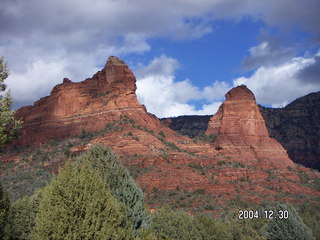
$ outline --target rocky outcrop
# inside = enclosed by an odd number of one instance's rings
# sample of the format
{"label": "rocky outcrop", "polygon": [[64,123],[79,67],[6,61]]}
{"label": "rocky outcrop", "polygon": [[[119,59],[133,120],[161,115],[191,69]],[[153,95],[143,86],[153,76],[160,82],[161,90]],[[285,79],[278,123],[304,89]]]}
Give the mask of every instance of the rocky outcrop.
{"label": "rocky outcrop", "polygon": [[256,103],[254,95],[245,85],[241,85],[232,89],[225,95],[226,99],[219,109],[217,113],[210,119],[206,133],[207,135],[214,134],[218,134],[216,150],[218,149],[225,154],[230,155],[243,162],[257,161],[263,164],[272,164],[288,166],[294,164],[289,158],[284,148],[274,139],[270,138],[263,118]]}
{"label": "rocky outcrop", "polygon": [[[320,92],[311,93],[296,100],[283,108],[268,108],[261,106],[259,106],[260,111],[265,121],[270,137],[275,138],[287,151],[290,158],[295,162],[305,166],[320,170]],[[172,118],[164,118],[160,120],[172,129],[184,135],[191,137],[195,137],[208,129],[208,118],[213,117],[209,115],[210,116],[184,116]]]}
{"label": "rocky outcrop", "polygon": [[[140,119],[140,113],[146,113],[145,107],[138,102],[135,92],[136,88],[136,80],[134,75],[125,63],[121,60],[115,57],[109,57],[103,69],[90,78],[78,83],[75,83],[68,79],[64,79],[62,84],[55,86],[49,96],[42,98],[31,106],[23,107],[17,111],[16,117],[24,121],[21,138],[13,144],[22,145],[38,145],[51,139],[60,139],[69,137],[73,135],[78,134],[82,131],[89,132],[98,131],[104,128],[106,123],[119,119],[120,115],[125,114],[129,115],[134,119]],[[155,124],[150,115],[146,121],[151,124]]]}
{"label": "rocky outcrop", "polygon": [[265,120],[270,136],[278,140],[287,150],[290,157],[293,161],[302,165],[320,170],[320,96],[320,92],[312,93],[298,99],[283,108],[265,108],[260,106],[260,110]]}

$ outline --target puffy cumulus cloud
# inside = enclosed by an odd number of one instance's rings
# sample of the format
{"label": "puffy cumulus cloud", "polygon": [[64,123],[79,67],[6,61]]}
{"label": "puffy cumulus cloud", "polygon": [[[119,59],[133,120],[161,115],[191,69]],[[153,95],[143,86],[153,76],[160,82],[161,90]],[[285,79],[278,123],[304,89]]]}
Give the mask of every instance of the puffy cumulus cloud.
{"label": "puffy cumulus cloud", "polygon": [[223,81],[216,81],[210,86],[208,86],[204,87],[202,95],[204,97],[208,100],[210,101],[214,101],[218,99],[223,99],[225,94],[230,90],[230,84]]}
{"label": "puffy cumulus cloud", "polygon": [[[109,56],[111,52],[109,49],[100,49],[101,52],[97,54],[93,53],[89,54],[73,52],[68,55],[63,52],[58,52],[48,53],[40,58],[35,58],[31,56],[23,56],[15,62],[10,61],[13,55],[11,55],[6,59],[11,73],[6,81],[7,84],[11,90],[14,99],[13,106],[15,108],[30,104],[42,97],[48,95],[53,87],[57,84],[62,83],[63,78],[67,77],[76,82],[81,81],[98,71],[96,57],[103,52],[107,52]],[[9,49],[9,51],[14,52],[19,56],[19,50],[22,48],[14,49]],[[105,61],[106,61],[105,57],[99,57],[99,65]]]}
{"label": "puffy cumulus cloud", "polygon": [[316,84],[320,84],[320,50],[314,57],[314,63],[308,66],[301,71],[299,72],[298,77],[300,79],[304,82],[307,83]]}
{"label": "puffy cumulus cloud", "polygon": [[275,107],[282,107],[299,97],[307,94],[311,92],[320,91],[320,81],[305,79],[305,76],[314,76],[314,72],[319,71],[319,62],[318,54],[307,57],[295,57],[281,64],[273,66],[264,66],[260,67],[249,77],[241,77],[234,80],[234,85],[238,85],[245,84],[254,92],[258,103]]}
{"label": "puffy cumulus cloud", "polygon": [[250,55],[250,56],[245,58],[242,64],[243,64],[244,69],[254,69],[261,66],[269,66],[278,64],[282,63],[291,58],[294,57],[295,52],[293,48],[288,47],[284,47],[278,46],[267,41],[263,41],[263,42],[258,45],[259,46],[254,46],[249,49]]}
{"label": "puffy cumulus cloud", "polygon": [[[25,66],[25,70],[21,72],[17,71],[13,72],[8,79],[7,83],[15,99],[13,107],[17,108],[23,105],[32,103],[42,97],[48,95],[50,90],[57,84],[62,83],[63,78],[67,77],[73,80],[78,81],[85,79],[88,73],[92,74],[98,70],[91,67],[94,60],[82,55],[73,56],[77,59],[76,65],[72,59],[61,56],[54,55],[32,62]],[[87,72],[85,74],[79,71],[79,67]]]}
{"label": "puffy cumulus cloud", "polygon": [[[153,113],[159,117],[166,117],[184,115],[206,115],[215,113],[221,103],[221,96],[223,96],[229,88],[228,84],[224,82],[214,82],[211,86],[207,86],[202,89],[197,88],[189,79],[181,81],[175,81],[175,71],[179,66],[178,60],[163,55],[154,59],[146,66],[141,65],[136,69],[137,83],[137,92],[138,98],[141,103],[145,104],[149,112]],[[196,108],[195,104],[191,104],[190,101],[204,101],[208,104],[203,104],[200,109]]]}

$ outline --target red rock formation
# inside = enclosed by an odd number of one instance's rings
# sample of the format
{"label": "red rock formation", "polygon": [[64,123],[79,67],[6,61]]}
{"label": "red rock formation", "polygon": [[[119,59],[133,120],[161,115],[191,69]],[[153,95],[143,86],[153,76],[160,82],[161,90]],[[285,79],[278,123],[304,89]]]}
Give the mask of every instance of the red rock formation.
{"label": "red rock formation", "polygon": [[57,139],[66,138],[79,133],[83,130],[87,132],[98,131],[104,128],[106,123],[119,119],[121,114],[128,114],[131,118],[146,121],[150,124],[160,124],[153,121],[154,117],[147,115],[147,120],[141,119],[140,113],[146,113],[145,107],[138,102],[135,92],[136,88],[135,77],[131,71],[123,61],[115,57],[109,57],[105,67],[91,78],[78,83],[74,83],[68,79],[64,79],[62,84],[55,86],[51,92],[50,96],[42,98],[31,106],[23,107],[17,111],[16,116],[19,120],[21,118],[24,122],[21,139],[13,144],[22,144],[37,145],[51,139]]}
{"label": "red rock formation", "polygon": [[[136,88],[134,75],[122,61],[114,57],[110,57],[105,67],[91,78],[79,83],[74,83],[65,78],[62,83],[53,88],[50,96],[42,98],[32,106],[24,107],[18,110],[17,117],[23,118],[24,122],[22,136],[16,145],[38,145],[52,139],[62,139],[79,133],[83,130],[87,132],[100,132],[84,146],[82,141],[72,147],[71,152],[80,152],[90,148],[91,144],[98,143],[109,147],[119,155],[121,160],[126,166],[141,169],[136,179],[142,188],[146,190],[147,197],[153,192],[154,188],[165,191],[169,190],[180,189],[186,192],[203,191],[214,200],[218,196],[219,205],[221,200],[225,202],[234,197],[236,192],[243,197],[247,197],[252,202],[257,202],[276,193],[278,186],[293,194],[304,193],[309,196],[319,196],[319,192],[300,185],[300,177],[293,171],[289,171],[288,166],[295,167],[280,144],[269,137],[253,95],[245,86],[235,88],[225,95],[227,99],[210,121],[207,134],[219,133],[217,151],[213,143],[197,141],[180,135],[161,124],[155,116],[147,113],[145,107],[138,102],[135,92]],[[1,158],[3,162],[15,161],[23,165],[26,158],[9,154]],[[54,165],[52,158],[46,158],[44,162],[40,162],[45,168]],[[57,148],[68,147],[68,143],[61,141]],[[105,128],[106,124],[114,126],[107,131],[99,131]],[[26,161],[32,165],[35,160],[31,157]],[[47,152],[53,150],[44,146],[42,151]],[[125,114],[128,121],[120,121]],[[67,158],[62,157],[55,161],[63,161]],[[70,139],[73,143],[78,140]],[[291,201],[296,201],[292,196]]]}
{"label": "red rock formation", "polygon": [[241,85],[232,89],[225,95],[226,99],[224,103],[220,107],[217,113],[210,119],[206,133],[207,134],[218,134],[217,144],[217,148],[223,153],[243,162],[253,162],[257,161],[264,165],[271,165],[269,164],[284,166],[284,167],[293,166],[293,162],[289,158],[284,148],[274,139],[270,138],[263,118],[255,101],[254,95],[245,85]]}

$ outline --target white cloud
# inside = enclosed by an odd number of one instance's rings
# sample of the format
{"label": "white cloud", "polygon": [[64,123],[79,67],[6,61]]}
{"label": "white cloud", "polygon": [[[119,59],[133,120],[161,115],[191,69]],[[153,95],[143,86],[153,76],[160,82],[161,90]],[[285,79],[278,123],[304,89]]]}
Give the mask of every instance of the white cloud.
{"label": "white cloud", "polygon": [[311,92],[320,91],[320,81],[314,82],[308,82],[304,80],[300,74],[303,71],[316,63],[316,55],[308,57],[295,57],[282,64],[273,66],[264,66],[260,67],[249,77],[241,77],[234,80],[234,86],[244,84],[254,92],[258,103],[275,107],[282,107],[299,97],[303,96]]}
{"label": "white cloud", "polygon": [[216,81],[210,86],[208,86],[204,87],[203,93],[202,93],[204,97],[210,101],[212,101],[220,99],[224,99],[224,95],[229,91],[231,86],[227,83],[223,81]]}
{"label": "white cloud", "polygon": [[[207,115],[215,113],[221,103],[220,99],[221,97],[221,89],[226,87],[226,83],[220,83],[216,82],[211,86],[207,86],[203,89],[200,89],[194,85],[192,83],[189,79],[182,81],[175,81],[175,71],[179,66],[179,65],[176,59],[170,58],[163,55],[154,59],[146,66],[141,66],[136,70],[137,80],[137,93],[139,101],[143,104],[145,104],[149,112],[153,113],[159,117],[164,117],[184,115]],[[211,103],[209,104],[204,104],[201,109],[196,109],[195,105],[189,102],[193,100],[204,100]]]}
{"label": "white cloud", "polygon": [[249,51],[251,54],[251,55],[255,57],[260,56],[264,56],[268,54],[269,54],[270,50],[269,51],[269,46],[268,42],[262,42],[260,45],[256,46],[250,48]]}
{"label": "white cloud", "polygon": [[[0,55],[4,56],[8,62],[12,74],[8,80],[15,100],[20,103],[29,104],[40,97],[49,93],[53,84],[61,81],[64,76],[77,81],[89,76],[95,71],[97,66],[104,62],[109,55],[114,55],[136,53],[143,53],[151,49],[147,39],[159,37],[174,39],[192,39],[199,38],[213,31],[213,22],[217,19],[238,19],[249,16],[256,19],[261,19],[270,25],[290,27],[298,23],[303,29],[319,35],[318,12],[320,2],[316,0],[306,0],[302,5],[300,0],[275,0],[263,1],[249,0],[245,1],[237,0],[174,0],[174,8],[172,1],[140,0],[133,1],[123,0],[116,1],[112,0],[34,0],[22,1],[2,0],[0,6]],[[189,90],[188,94],[170,90],[176,93],[171,96],[175,102],[184,102],[188,99],[194,99],[198,90],[187,80],[173,86],[184,84],[183,88]],[[210,91],[219,92],[215,84],[204,91],[199,91],[209,99]],[[165,80],[159,78],[156,82],[164,84]],[[186,98],[187,94],[193,97]]]}
{"label": "white cloud", "polygon": [[266,41],[262,41],[259,45],[251,47],[249,50],[250,54],[250,56],[245,58],[243,62],[243,67],[246,69],[254,69],[261,66],[273,66],[285,62],[294,57],[294,48],[280,46],[279,43]]}

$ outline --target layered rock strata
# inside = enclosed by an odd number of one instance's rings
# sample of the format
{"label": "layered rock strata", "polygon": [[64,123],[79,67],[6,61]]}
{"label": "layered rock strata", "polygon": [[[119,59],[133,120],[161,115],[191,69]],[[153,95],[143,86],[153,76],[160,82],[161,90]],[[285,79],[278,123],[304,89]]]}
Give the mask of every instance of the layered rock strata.
{"label": "layered rock strata", "polygon": [[241,85],[232,89],[225,95],[226,99],[220,107],[217,113],[210,119],[206,133],[208,135],[213,134],[217,134],[216,149],[225,154],[230,155],[234,158],[242,162],[252,162],[257,161],[262,163],[260,164],[272,164],[286,166],[293,165],[293,162],[289,158],[285,149],[274,139],[270,138],[263,118],[256,103],[254,95],[245,85]]}
{"label": "layered rock strata", "polygon": [[84,81],[77,83],[65,78],[62,84],[56,85],[48,96],[40,99],[31,106],[27,106],[20,109],[16,112],[16,117],[24,121],[21,138],[13,144],[22,145],[38,145],[52,139],[58,139],[67,138],[73,135],[78,134],[82,131],[89,132],[98,131],[104,128],[107,122],[112,122],[119,119],[120,115],[126,114],[133,118],[147,123],[145,124],[159,124],[153,120],[155,117],[148,115],[148,119],[142,119],[141,113],[146,113],[145,107],[138,102],[135,92],[136,88],[136,80],[134,75],[125,63],[121,60],[115,57],[109,57],[103,69]]}

